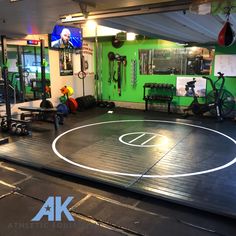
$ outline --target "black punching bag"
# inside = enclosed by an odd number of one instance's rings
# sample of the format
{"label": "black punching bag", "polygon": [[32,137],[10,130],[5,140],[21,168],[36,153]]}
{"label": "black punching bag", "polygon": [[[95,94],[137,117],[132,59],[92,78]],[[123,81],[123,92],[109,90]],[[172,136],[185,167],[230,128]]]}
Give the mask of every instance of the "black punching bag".
{"label": "black punching bag", "polygon": [[229,21],[226,21],[226,22],[220,32],[218,36],[218,44],[221,46],[227,46],[225,47],[232,45],[234,42],[234,37],[235,35],[233,30]]}

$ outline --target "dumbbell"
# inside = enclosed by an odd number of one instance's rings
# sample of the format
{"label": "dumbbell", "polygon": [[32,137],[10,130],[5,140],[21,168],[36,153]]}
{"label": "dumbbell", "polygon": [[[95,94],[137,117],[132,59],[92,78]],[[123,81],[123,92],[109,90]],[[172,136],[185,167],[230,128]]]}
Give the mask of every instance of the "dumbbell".
{"label": "dumbbell", "polygon": [[15,122],[11,123],[11,133],[15,133],[16,132],[16,128],[17,124],[18,123]]}
{"label": "dumbbell", "polygon": [[20,135],[22,134],[22,124],[17,124],[15,130],[15,134]]}
{"label": "dumbbell", "polygon": [[4,132],[8,131],[8,128],[7,121],[4,117],[1,122],[1,130]]}
{"label": "dumbbell", "polygon": [[21,130],[21,135],[28,135],[29,134],[28,127],[26,125],[22,125]]}

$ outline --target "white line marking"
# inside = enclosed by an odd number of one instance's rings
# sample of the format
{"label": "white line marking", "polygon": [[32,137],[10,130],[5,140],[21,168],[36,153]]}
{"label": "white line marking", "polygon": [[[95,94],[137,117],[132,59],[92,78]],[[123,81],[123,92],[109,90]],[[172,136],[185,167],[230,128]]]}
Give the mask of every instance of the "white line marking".
{"label": "white line marking", "polygon": [[214,168],[202,171],[183,174],[169,175],[147,175],[137,174],[127,173],[112,171],[108,171],[100,169],[94,168],[80,164],[77,163],[72,161],[60,154],[56,148],[56,144],[59,139],[66,134],[70,132],[88,127],[99,125],[116,123],[135,122],[150,122],[176,124],[193,127],[198,128],[212,132],[213,132],[222,136],[230,140],[235,144],[236,144],[236,140],[229,136],[225,134],[215,130],[205,127],[192,124],[187,124],[187,123],[171,121],[153,120],[121,120],[117,121],[109,121],[94,123],[86,125],[85,125],[71,129],[61,134],[57,137],[54,140],[52,144],[52,148],[54,152],[58,157],[67,162],[71,164],[88,170],[100,172],[101,173],[117,175],[122,176],[138,177],[151,178],[174,178],[192,176],[204,174],[213,172],[221,170],[230,166],[236,163],[236,157],[231,161],[221,166]]}
{"label": "white line marking", "polygon": [[[162,145],[167,142],[168,142],[168,138],[166,136],[159,134],[147,132],[134,132],[132,133],[127,133],[120,136],[119,139],[120,142],[126,145],[137,147],[148,148],[152,147],[156,147]],[[162,141],[161,143],[157,143],[149,145],[145,145],[137,144],[129,143],[123,140],[124,137],[127,136],[136,134],[137,135],[141,133],[144,133],[149,135],[153,135],[160,136],[162,137]],[[164,142],[163,140],[164,137]]]}
{"label": "white line marking", "polygon": [[135,138],[128,143],[132,143],[138,139],[144,136],[145,135],[147,134],[145,133],[143,133],[143,134]]}
{"label": "white line marking", "polygon": [[156,137],[158,136],[156,135],[154,135],[154,136],[142,143],[141,146],[145,145],[147,143]]}

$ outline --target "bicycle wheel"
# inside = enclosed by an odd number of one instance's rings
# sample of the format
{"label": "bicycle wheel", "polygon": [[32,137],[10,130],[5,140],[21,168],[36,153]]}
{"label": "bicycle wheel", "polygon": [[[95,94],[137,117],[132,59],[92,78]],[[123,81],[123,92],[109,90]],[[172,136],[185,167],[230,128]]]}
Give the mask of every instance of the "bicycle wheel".
{"label": "bicycle wheel", "polygon": [[[221,97],[219,103],[220,109],[221,107],[221,113],[222,117],[224,117],[231,113],[234,108],[235,104],[234,97],[230,92],[224,89],[222,91]],[[215,102],[215,99],[214,92],[212,91],[208,93],[206,97],[206,101],[209,105],[210,102],[210,104]],[[210,113],[214,116],[216,116],[216,112],[215,107],[212,107],[212,109],[210,109]]]}

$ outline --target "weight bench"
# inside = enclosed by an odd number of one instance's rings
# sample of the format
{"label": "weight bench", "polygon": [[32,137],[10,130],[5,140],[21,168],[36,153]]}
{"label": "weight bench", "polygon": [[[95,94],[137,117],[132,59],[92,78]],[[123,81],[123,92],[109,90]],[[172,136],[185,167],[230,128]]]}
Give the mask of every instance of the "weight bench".
{"label": "weight bench", "polygon": [[63,124],[64,119],[63,114],[57,111],[57,108],[50,108],[32,107],[18,107],[19,110],[28,112],[30,113],[21,113],[21,120],[25,120],[26,117],[30,117],[32,121],[43,121],[52,122],[54,125],[55,130],[57,130],[59,126],[59,124]]}

